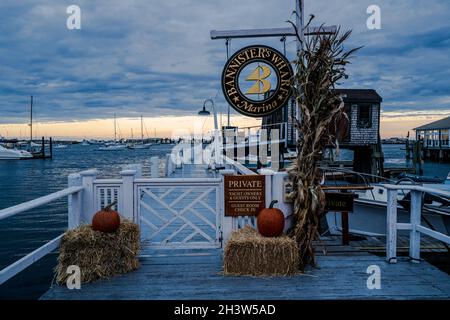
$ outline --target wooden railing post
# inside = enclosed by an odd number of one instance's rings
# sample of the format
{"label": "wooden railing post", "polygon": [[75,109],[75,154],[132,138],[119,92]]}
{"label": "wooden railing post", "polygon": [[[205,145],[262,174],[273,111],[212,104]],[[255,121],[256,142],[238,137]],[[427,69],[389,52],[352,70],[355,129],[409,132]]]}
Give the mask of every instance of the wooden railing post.
{"label": "wooden railing post", "polygon": [[411,192],[411,202],[410,221],[411,225],[410,238],[410,257],[412,258],[412,262],[416,263],[420,263],[420,231],[417,230],[417,226],[421,226],[421,218],[422,196],[422,192],[413,190]]}
{"label": "wooden railing post", "polygon": [[122,210],[121,214],[124,218],[128,219],[137,223],[139,218],[134,214],[134,182],[136,174],[136,170],[124,170],[120,172],[122,179]]}
{"label": "wooden railing post", "polygon": [[[280,200],[276,199],[273,198],[272,189],[272,178],[275,173],[273,170],[264,168],[259,170],[260,175],[264,175],[265,177],[265,207],[268,208],[273,200],[278,200],[280,203]],[[282,189],[282,186],[275,186],[277,187],[281,187]]]}
{"label": "wooden railing post", "polygon": [[280,134],[279,129],[272,129],[270,132],[271,138],[270,136],[271,145],[270,143],[271,156],[270,154],[271,160],[271,168],[274,172],[278,172],[278,171],[280,167],[280,157],[281,159],[280,150]]}
{"label": "wooden railing post", "polygon": [[[82,191],[72,194],[68,196],[68,228],[71,229],[77,228],[80,224],[80,222],[82,211],[82,199],[83,195]],[[71,187],[78,186],[82,186],[82,179],[81,175],[76,173],[77,174],[70,174],[68,177],[68,186]]]}
{"label": "wooden railing post", "polygon": [[387,257],[386,258],[389,263],[396,263],[397,261],[396,256],[397,258],[397,198],[398,190],[394,189],[387,189],[387,232],[386,247],[386,251]]}
{"label": "wooden railing post", "polygon": [[91,223],[93,216],[95,213],[95,206],[94,201],[95,197],[94,194],[95,190],[94,189],[94,181],[97,175],[97,170],[93,169],[91,170],[84,171],[80,173],[82,181],[83,190],[82,203],[82,208],[80,218],[80,223]]}
{"label": "wooden railing post", "polygon": [[136,179],[142,178],[143,176],[142,169],[142,165],[140,164],[127,164],[129,165],[125,165],[122,169],[122,171],[129,170],[134,170],[136,171],[135,178]]}
{"label": "wooden railing post", "polygon": [[222,198],[220,202],[222,207],[222,211],[221,209],[222,215],[222,247],[225,248],[225,246],[233,230],[233,217],[231,217],[225,216],[224,198],[224,176],[227,175],[234,175],[236,171],[232,170],[221,170],[218,172],[222,175],[222,179],[221,190]]}

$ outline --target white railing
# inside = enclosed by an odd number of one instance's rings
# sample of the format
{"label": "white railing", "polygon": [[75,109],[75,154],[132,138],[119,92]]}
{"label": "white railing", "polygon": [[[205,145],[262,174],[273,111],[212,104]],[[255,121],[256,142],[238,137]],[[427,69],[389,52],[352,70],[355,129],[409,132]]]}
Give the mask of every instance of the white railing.
{"label": "white railing", "polygon": [[227,166],[232,170],[235,170],[238,174],[243,175],[256,175],[256,173],[238,162],[224,155],[222,155],[223,163]]}
{"label": "white railing", "polygon": [[[423,226],[421,224],[422,202],[422,195],[425,193],[433,194],[439,196],[450,198],[450,192],[434,188],[426,187],[415,185],[383,185],[387,190],[387,228],[386,251],[386,258],[389,263],[397,263],[397,230],[410,230],[410,238],[409,255],[413,262],[420,262],[420,238],[422,233],[440,241],[450,244],[450,236],[441,233]],[[397,223],[397,198],[399,190],[410,191],[411,195],[410,223]]]}
{"label": "white railing", "polygon": [[[79,186],[70,186],[68,188],[34,200],[29,201],[6,209],[0,210],[0,220],[10,217],[15,215],[47,204],[62,198],[69,196],[69,209],[72,204],[75,208],[80,198],[83,187]],[[0,271],[0,285],[4,283],[43,257],[58,248],[62,237],[62,234],[12,264]]]}
{"label": "white railing", "polygon": [[[212,220],[207,222],[205,217],[194,208],[193,213],[207,225],[215,225],[217,229],[217,241],[222,235],[222,239],[225,243],[232,231],[249,224],[255,226],[256,220],[254,216],[240,217],[224,217],[223,199],[224,189],[222,175],[218,178],[162,178],[158,177],[142,178],[142,168],[137,165],[128,167],[120,173],[120,179],[97,179],[97,171],[93,169],[69,175],[68,180],[68,188],[40,198],[5,209],[0,210],[0,220],[49,203],[64,197],[68,197],[68,228],[73,229],[82,224],[87,224],[91,223],[93,215],[99,210],[112,202],[117,201],[116,207],[123,217],[140,224],[139,205],[140,191],[144,188],[152,188],[164,186],[183,188],[183,192],[190,196],[195,197],[195,192],[188,191],[188,186],[194,189],[201,184],[216,188],[209,194],[215,194],[216,205],[209,204],[203,197],[192,198],[192,203],[198,203],[207,208],[205,212],[216,211],[217,215],[216,223]],[[62,234],[43,246],[32,252],[11,265],[0,271],[0,285],[46,255],[59,247]],[[282,189],[281,185],[282,173],[274,173],[269,170],[261,174],[266,175],[266,205],[269,205],[272,199],[276,199],[282,202]],[[221,175],[233,174],[256,175],[256,173],[230,158],[224,157],[225,169],[220,171]],[[166,169],[163,175],[169,176],[178,168],[167,155],[166,160]],[[175,214],[170,202],[166,204],[166,210]],[[292,210],[286,209],[287,217],[291,215]],[[180,211],[177,215],[181,217],[184,211]],[[198,233],[202,234],[198,228],[194,228]],[[272,189],[273,184],[278,187]],[[165,194],[160,196],[166,198]],[[204,193],[209,190],[205,189]]]}
{"label": "white railing", "polygon": [[[68,196],[68,228],[71,229],[78,227],[81,223],[90,223],[95,212],[113,202],[118,201],[117,207],[121,215],[134,221],[134,179],[140,177],[143,169],[138,165],[133,165],[126,170],[120,171],[121,179],[97,179],[97,170],[93,169],[74,174],[69,175],[68,180],[68,188],[15,206],[0,210],[0,220],[2,220],[15,215],[47,204]],[[31,265],[59,247],[61,239],[63,235],[60,235],[47,243],[10,265],[0,271],[0,285],[4,283]],[[165,174],[170,175],[175,169],[175,167],[166,155],[166,166]],[[152,165],[159,168],[159,161]],[[152,168],[152,171],[159,171]]]}

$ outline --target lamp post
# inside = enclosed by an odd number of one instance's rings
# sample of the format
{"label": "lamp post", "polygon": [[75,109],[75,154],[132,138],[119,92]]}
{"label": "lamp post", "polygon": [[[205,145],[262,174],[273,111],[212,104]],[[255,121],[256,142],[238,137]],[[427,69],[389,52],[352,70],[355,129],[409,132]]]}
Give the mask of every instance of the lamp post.
{"label": "lamp post", "polygon": [[220,159],[219,154],[220,151],[219,146],[219,132],[217,114],[215,107],[214,101],[211,99],[206,99],[203,104],[203,108],[198,113],[199,116],[209,116],[212,114],[206,109],[206,105],[208,102],[211,104],[211,108],[213,113],[214,121],[214,134],[213,132],[214,138],[214,145],[215,155],[214,159],[216,164],[219,163]]}
{"label": "lamp post", "polygon": [[203,109],[198,112],[198,115],[203,116],[209,116],[211,115],[210,111],[206,110],[206,105],[209,101],[211,103],[211,107],[213,112],[214,120],[214,126],[215,130],[218,130],[218,122],[217,113],[215,109],[215,105],[213,100],[211,99],[206,99],[203,104]]}

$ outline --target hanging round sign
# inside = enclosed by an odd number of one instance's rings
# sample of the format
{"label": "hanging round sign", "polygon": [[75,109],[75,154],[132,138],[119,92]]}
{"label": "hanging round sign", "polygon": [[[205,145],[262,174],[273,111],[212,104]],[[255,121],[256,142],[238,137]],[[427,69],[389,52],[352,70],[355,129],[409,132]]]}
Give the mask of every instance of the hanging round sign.
{"label": "hanging round sign", "polygon": [[270,47],[262,45],[253,45],[244,48],[235,53],[227,62],[222,75],[222,87],[224,95],[229,104],[238,112],[247,116],[256,118],[269,115],[277,110],[286,104],[290,97],[292,92],[291,87],[293,75],[293,70],[291,65],[285,56],[278,51]]}

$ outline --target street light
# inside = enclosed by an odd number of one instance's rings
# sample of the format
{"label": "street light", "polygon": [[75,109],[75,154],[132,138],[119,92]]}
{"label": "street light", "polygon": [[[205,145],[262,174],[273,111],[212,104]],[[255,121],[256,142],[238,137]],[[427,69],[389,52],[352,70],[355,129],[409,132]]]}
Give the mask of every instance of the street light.
{"label": "street light", "polygon": [[209,101],[211,104],[211,108],[213,112],[214,118],[214,126],[215,130],[218,130],[218,126],[217,113],[215,109],[215,105],[213,100],[211,99],[206,99],[203,104],[203,109],[198,112],[198,115],[201,116],[209,116],[212,114],[206,109],[206,105]]}
{"label": "street light", "polygon": [[210,114],[210,112],[206,110],[205,106],[203,106],[203,109],[198,112],[198,115],[203,116],[209,116]]}
{"label": "street light", "polygon": [[214,137],[215,163],[218,164],[220,160],[219,153],[219,133],[218,124],[217,113],[215,109],[214,101],[211,99],[206,99],[203,104],[203,108],[198,113],[199,116],[210,116],[211,112],[206,109],[206,105],[208,102],[210,103],[214,118]]}

